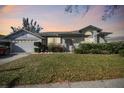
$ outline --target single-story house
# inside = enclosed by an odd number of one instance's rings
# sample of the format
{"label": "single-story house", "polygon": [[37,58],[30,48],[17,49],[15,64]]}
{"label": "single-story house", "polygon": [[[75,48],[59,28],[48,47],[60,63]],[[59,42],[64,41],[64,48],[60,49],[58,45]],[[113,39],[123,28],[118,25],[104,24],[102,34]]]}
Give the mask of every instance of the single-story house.
{"label": "single-story house", "polygon": [[76,31],[64,32],[43,32],[39,33],[28,31],[24,29],[22,29],[16,32],[10,34],[4,37],[4,39],[11,41],[10,50],[12,52],[25,52],[30,53],[34,52],[34,47],[35,49],[34,42],[40,42],[45,45],[47,46],[52,43],[52,44],[54,43],[55,44],[59,44],[65,47],[68,51],[72,51],[75,47],[78,47],[79,43],[103,43],[108,41],[104,38],[108,35],[112,33],[108,32],[103,32],[102,29],[99,28],[91,25],[88,26],[82,29]]}

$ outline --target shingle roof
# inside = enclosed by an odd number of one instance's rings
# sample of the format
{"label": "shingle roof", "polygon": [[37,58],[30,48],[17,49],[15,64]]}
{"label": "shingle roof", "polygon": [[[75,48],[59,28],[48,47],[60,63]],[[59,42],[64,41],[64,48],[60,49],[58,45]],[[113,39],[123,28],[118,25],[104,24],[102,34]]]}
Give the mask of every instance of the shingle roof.
{"label": "shingle roof", "polygon": [[85,35],[81,32],[84,32],[88,30],[95,30],[99,32],[101,32],[103,30],[99,28],[91,25],[88,26],[82,29],[74,31],[66,32],[42,32],[40,35],[44,37],[47,37],[52,36],[50,37],[55,36],[70,36],[81,37]]}
{"label": "shingle roof", "polygon": [[103,36],[103,37],[113,33],[109,32],[101,32],[97,35],[102,36]]}
{"label": "shingle roof", "polygon": [[84,28],[79,30],[79,32],[84,32],[88,30],[95,30],[99,32],[103,31],[102,30],[101,28],[96,27],[92,25],[90,25]]}
{"label": "shingle roof", "polygon": [[74,33],[75,32],[43,32],[39,34],[44,37],[52,37],[65,36],[72,36],[79,37],[83,36],[83,34],[78,32]]}
{"label": "shingle roof", "polygon": [[57,36],[64,37],[68,37],[68,36],[72,37],[70,36],[75,37],[81,37],[85,36],[84,33],[81,33],[86,31],[89,30],[95,30],[99,32],[100,33],[102,34],[99,34],[99,35],[103,34],[101,35],[105,34],[104,35],[108,34],[106,35],[110,34],[105,32],[100,32],[103,30],[99,28],[91,25],[88,26],[82,29],[74,31],[66,32],[45,32],[37,33],[33,32],[23,29],[16,32],[8,35],[4,37],[6,38],[21,31],[25,31],[39,38],[44,39],[46,39],[43,37],[59,37]]}
{"label": "shingle roof", "polygon": [[46,39],[39,34],[40,33],[36,33],[23,29],[22,29],[18,31],[10,34],[4,37],[4,39],[5,39],[19,32],[24,31],[29,33],[41,39]]}

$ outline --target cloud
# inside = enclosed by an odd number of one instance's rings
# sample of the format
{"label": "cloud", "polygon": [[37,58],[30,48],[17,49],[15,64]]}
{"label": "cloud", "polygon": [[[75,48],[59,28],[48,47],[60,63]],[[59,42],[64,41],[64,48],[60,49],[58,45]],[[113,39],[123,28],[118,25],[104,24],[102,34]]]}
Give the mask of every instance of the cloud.
{"label": "cloud", "polygon": [[10,6],[12,5],[8,6],[4,6],[1,10],[2,13],[8,13],[12,12],[15,6]]}
{"label": "cloud", "polygon": [[11,17],[19,15],[22,15],[25,11],[26,9],[27,8],[21,5],[15,6],[17,5],[9,5],[1,6],[0,4],[0,17],[5,17],[3,16]]}
{"label": "cloud", "polygon": [[14,27],[21,26],[22,24],[22,17],[28,17],[35,20],[39,23],[40,26],[43,26],[45,32],[46,31],[70,31],[77,30],[89,25],[93,25],[103,29],[105,31],[110,32],[114,32],[113,35],[117,35],[121,34],[124,35],[124,25],[123,27],[124,21],[124,12],[123,12],[124,7],[120,10],[119,11],[118,15],[116,15],[111,18],[107,21],[102,21],[101,18],[104,12],[104,6],[91,6],[91,8],[89,12],[83,17],[84,16],[80,13],[81,14],[67,14],[64,12],[64,8],[65,6],[29,6],[23,6],[17,5],[19,6],[0,6],[0,22],[1,20],[0,27],[0,33],[7,34],[11,32],[10,26],[16,26]]}
{"label": "cloud", "polygon": [[16,27],[21,26],[22,23],[21,22],[19,19],[9,18],[1,18],[0,21],[1,21],[0,26],[0,34],[8,34],[13,31],[11,29],[10,27],[12,26]]}

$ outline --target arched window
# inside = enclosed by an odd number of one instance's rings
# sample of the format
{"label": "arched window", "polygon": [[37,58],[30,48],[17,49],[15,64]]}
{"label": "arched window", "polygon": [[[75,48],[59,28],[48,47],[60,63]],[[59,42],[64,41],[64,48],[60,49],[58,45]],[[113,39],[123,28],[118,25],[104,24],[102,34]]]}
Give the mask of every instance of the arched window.
{"label": "arched window", "polygon": [[93,36],[92,32],[88,31],[86,32],[85,33],[85,37],[84,41],[88,43],[92,43],[93,41]]}
{"label": "arched window", "polygon": [[84,33],[86,34],[84,35],[88,36],[92,36],[92,32],[89,31]]}

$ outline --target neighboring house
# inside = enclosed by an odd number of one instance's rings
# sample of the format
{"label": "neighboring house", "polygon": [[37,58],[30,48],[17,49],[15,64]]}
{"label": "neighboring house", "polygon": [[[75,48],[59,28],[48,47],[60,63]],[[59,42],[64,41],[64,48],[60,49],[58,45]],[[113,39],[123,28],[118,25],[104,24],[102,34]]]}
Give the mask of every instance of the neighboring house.
{"label": "neighboring house", "polygon": [[34,47],[35,49],[34,42],[40,42],[45,45],[48,46],[50,44],[57,44],[61,45],[67,49],[67,51],[71,51],[76,47],[80,44],[78,43],[102,43],[107,42],[105,38],[108,34],[112,34],[109,32],[102,32],[102,29],[98,28],[94,26],[90,25],[91,26],[88,26],[82,29],[76,31],[66,32],[45,32],[37,33],[29,31],[23,29],[13,33],[5,37],[4,39],[12,41],[11,42],[11,52],[34,52]]}

